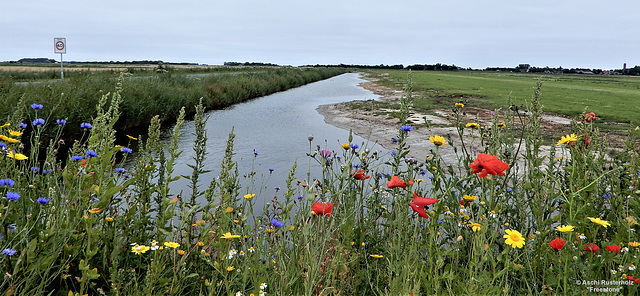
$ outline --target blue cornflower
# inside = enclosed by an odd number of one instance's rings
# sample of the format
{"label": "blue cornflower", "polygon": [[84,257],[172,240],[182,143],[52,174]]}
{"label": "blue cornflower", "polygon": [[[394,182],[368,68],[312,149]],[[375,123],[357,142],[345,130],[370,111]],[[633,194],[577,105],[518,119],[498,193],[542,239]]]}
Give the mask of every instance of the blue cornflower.
{"label": "blue cornflower", "polygon": [[391,143],[397,143],[398,141],[398,139],[394,137],[392,138],[391,139]]}
{"label": "blue cornflower", "polygon": [[353,168],[359,168],[360,166],[360,164],[353,164],[353,166],[352,164]]}
{"label": "blue cornflower", "polygon": [[409,125],[403,125],[402,127],[401,125],[401,130],[405,132],[409,132],[413,130],[413,127]]}
{"label": "blue cornflower", "polygon": [[43,169],[42,174],[46,174],[52,172],[52,169]]}
{"label": "blue cornflower", "polygon": [[278,191],[281,189],[279,186],[274,187],[275,190]]}
{"label": "blue cornflower", "polygon": [[44,125],[45,121],[45,120],[41,118],[37,118],[31,123],[35,126],[39,126]]}
{"label": "blue cornflower", "polygon": [[304,197],[301,195],[300,195],[296,197],[298,198],[296,199],[300,200]]}
{"label": "blue cornflower", "polygon": [[349,146],[353,149],[351,150],[355,150],[359,148],[360,147],[356,144],[352,144]]}
{"label": "blue cornflower", "polygon": [[92,128],[92,125],[90,123],[86,123],[82,122],[80,126],[81,128],[90,129]]}
{"label": "blue cornflower", "polygon": [[19,194],[15,192],[10,192],[10,191],[6,193],[6,196],[9,201],[16,201],[20,198],[20,194]]}
{"label": "blue cornflower", "polygon": [[7,144],[3,142],[0,142],[0,148],[7,148]]}
{"label": "blue cornflower", "polygon": [[427,171],[423,169],[420,171],[420,175],[424,175],[422,176],[426,175]]}
{"label": "blue cornflower", "polygon": [[38,203],[42,205],[48,204],[50,201],[51,200],[43,197],[39,197],[37,200]]}
{"label": "blue cornflower", "polygon": [[43,108],[43,105],[41,104],[37,104],[35,103],[31,105],[31,108],[35,110],[39,110]]}
{"label": "blue cornflower", "polygon": [[509,188],[508,187],[507,192],[512,192],[512,190],[513,189]]}
{"label": "blue cornflower", "polygon": [[435,178],[432,176],[427,177],[431,180],[432,180]]}
{"label": "blue cornflower", "polygon": [[15,223],[8,225],[7,228],[8,230],[13,232],[17,230],[17,227]]}
{"label": "blue cornflower", "polygon": [[0,179],[0,186],[5,187],[13,187],[14,185],[14,181],[10,179]]}
{"label": "blue cornflower", "polygon": [[258,156],[260,154],[255,150],[253,150],[253,152],[254,156]]}
{"label": "blue cornflower", "polygon": [[93,157],[97,157],[99,155],[93,150],[87,150],[86,155],[87,158]]}
{"label": "blue cornflower", "polygon": [[17,251],[13,249],[8,248],[4,249],[1,253],[2,255],[6,255],[10,256],[14,255]]}
{"label": "blue cornflower", "polygon": [[57,119],[56,122],[58,125],[62,125],[66,124],[66,120],[62,119]]}
{"label": "blue cornflower", "polygon": [[268,169],[271,174],[274,170],[273,168],[272,168],[270,168]]}
{"label": "blue cornflower", "polygon": [[126,170],[123,168],[117,168],[116,167],[115,172],[120,173],[124,173]]}
{"label": "blue cornflower", "polygon": [[1,235],[0,234],[0,239],[3,239],[5,237]]}
{"label": "blue cornflower", "polygon": [[379,173],[377,174],[378,178],[383,179],[381,178],[385,178],[385,175],[381,173]]}
{"label": "blue cornflower", "polygon": [[131,153],[133,152],[132,149],[126,147],[122,147],[121,150],[123,152],[127,153]]}
{"label": "blue cornflower", "polygon": [[605,194],[604,193],[603,198],[608,198],[612,196],[609,194]]}
{"label": "blue cornflower", "polygon": [[391,151],[391,156],[396,156],[397,152],[398,151],[393,150],[395,151]]}
{"label": "blue cornflower", "polygon": [[83,156],[73,156],[72,155],[71,160],[76,161],[78,161],[83,159]]}
{"label": "blue cornflower", "polygon": [[441,220],[437,220],[437,224],[441,224],[443,222]]}
{"label": "blue cornflower", "polygon": [[279,228],[284,226],[284,222],[282,222],[274,218],[271,221],[272,225],[275,227]]}
{"label": "blue cornflower", "polygon": [[32,167],[29,169],[33,172],[37,173],[39,170],[39,168],[37,167]]}
{"label": "blue cornflower", "polygon": [[27,127],[27,124],[23,123],[21,123],[20,122],[19,127],[23,129]]}

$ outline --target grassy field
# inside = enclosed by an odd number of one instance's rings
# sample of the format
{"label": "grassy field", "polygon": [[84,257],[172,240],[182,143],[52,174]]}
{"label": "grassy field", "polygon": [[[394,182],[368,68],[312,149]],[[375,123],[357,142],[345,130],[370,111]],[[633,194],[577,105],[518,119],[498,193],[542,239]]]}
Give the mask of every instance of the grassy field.
{"label": "grassy field", "polygon": [[[449,72],[439,71],[412,71],[413,90],[417,93],[414,103],[417,108],[449,107],[456,102],[469,100],[467,105],[486,108],[497,108],[506,106],[509,96],[515,105],[522,105],[530,101],[537,81],[542,81],[541,98],[544,111],[572,116],[577,116],[588,110],[596,113],[602,120],[623,123],[640,122],[640,77],[571,75],[567,74],[540,74],[466,71]],[[395,71],[373,71],[382,79],[379,83],[401,90],[407,78],[408,71],[397,70]]]}

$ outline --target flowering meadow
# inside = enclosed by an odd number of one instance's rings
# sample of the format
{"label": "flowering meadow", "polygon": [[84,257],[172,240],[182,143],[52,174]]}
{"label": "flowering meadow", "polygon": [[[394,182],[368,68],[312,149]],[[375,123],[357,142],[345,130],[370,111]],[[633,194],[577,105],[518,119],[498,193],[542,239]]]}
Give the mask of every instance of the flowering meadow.
{"label": "flowering meadow", "polygon": [[[4,295],[480,295],[589,294],[595,289],[615,289],[620,294],[638,293],[640,238],[638,231],[640,165],[638,128],[630,130],[626,148],[612,152],[594,124],[598,119],[596,109],[574,119],[571,133],[547,144],[540,133],[541,107],[539,85],[524,113],[507,107],[495,111],[491,122],[465,122],[458,116],[457,131],[463,142],[453,141],[450,135],[434,134],[423,140],[433,144],[433,151],[423,159],[408,158],[407,135],[428,127],[407,122],[412,102],[410,89],[400,101],[398,133],[392,140],[396,147],[389,153],[374,151],[349,139],[338,139],[343,145],[336,149],[318,146],[310,136],[308,158],[292,163],[287,184],[273,196],[258,195],[256,172],[240,172],[234,159],[234,133],[229,134],[226,151],[207,151],[206,115],[201,104],[196,108],[194,153],[191,176],[174,175],[185,111],[180,113],[169,140],[161,143],[159,117],[152,119],[147,136],[128,136],[126,143],[115,143],[114,125],[120,116],[121,91],[102,95],[92,121],[81,123],[82,136],[74,144],[68,155],[58,155],[58,140],[42,141],[40,135],[46,130],[59,135],[67,124],[65,120],[40,116],[49,107],[46,102],[22,106],[1,126],[0,211],[0,266],[3,277],[0,290]],[[224,154],[217,179],[203,180],[204,164],[209,153]],[[173,182],[183,177],[191,181],[190,191],[177,196],[169,193]],[[444,163],[442,153],[457,154],[457,164]],[[465,107],[463,102],[451,102],[452,113],[459,115]],[[320,169],[318,174],[298,164],[307,162]],[[123,164],[134,150],[137,156],[126,169]],[[482,143],[479,151],[470,148],[468,140]],[[258,200],[267,201],[260,211],[254,209]],[[24,142],[41,149],[21,150]],[[33,130],[26,139],[24,129]]]}

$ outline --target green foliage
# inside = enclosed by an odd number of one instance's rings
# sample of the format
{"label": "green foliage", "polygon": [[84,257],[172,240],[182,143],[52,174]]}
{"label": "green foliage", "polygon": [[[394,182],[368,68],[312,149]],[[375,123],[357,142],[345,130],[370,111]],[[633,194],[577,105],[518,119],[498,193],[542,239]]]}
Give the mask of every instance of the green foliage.
{"label": "green foliage", "polygon": [[[168,144],[160,141],[160,117],[153,117],[146,138],[131,138],[127,146],[137,145],[139,156],[127,172],[120,167],[127,150],[114,144],[114,127],[123,115],[124,90],[119,87],[99,98],[93,124],[74,145],[64,167],[56,156],[57,138],[47,143],[39,142],[47,126],[35,126],[31,145],[47,147],[43,162],[34,152],[22,160],[20,143],[8,143],[0,162],[1,243],[0,266],[3,275],[0,292],[11,295],[228,295],[260,293],[283,295],[478,295],[589,294],[588,285],[577,285],[577,281],[627,281],[622,275],[640,278],[635,266],[639,252],[638,213],[640,209],[640,127],[630,130],[625,152],[607,158],[607,144],[593,123],[575,120],[571,128],[577,139],[546,150],[540,138],[539,124],[544,98],[540,83],[525,108],[529,120],[523,120],[524,113],[507,108],[496,111],[491,123],[476,130],[457,124],[456,131],[464,141],[447,140],[447,145],[438,146],[424,159],[408,159],[405,140],[411,129],[399,127],[395,155],[373,151],[348,137],[339,151],[316,149],[309,138],[309,163],[322,169],[317,175],[309,169],[306,180],[296,180],[297,162],[291,166],[286,187],[269,196],[260,195],[260,182],[253,172],[246,172],[248,182],[241,184],[233,150],[235,134],[229,134],[219,177],[211,179],[207,190],[198,189],[207,157],[204,100],[196,105],[194,157],[191,192],[170,196],[171,183],[186,176],[173,176],[175,162],[181,151],[177,144],[187,111],[180,110]],[[509,168],[481,178],[468,169],[477,157],[475,146],[509,164]],[[0,132],[6,137],[25,118],[38,118],[49,110],[32,110],[18,100],[16,111]],[[410,81],[397,113],[403,125],[415,101]],[[430,218],[421,217],[408,206],[425,196],[439,199],[434,205],[418,207]],[[504,238],[508,229],[521,232],[524,247],[510,247]],[[636,294],[638,285],[605,285],[619,290],[619,294]],[[553,250],[549,242],[561,237],[566,243],[561,250]],[[332,203],[332,211],[324,216],[317,203]],[[595,243],[601,249],[595,254],[584,249],[586,243]],[[257,199],[269,199],[261,211],[253,211]],[[570,224],[576,230],[562,234],[555,228]],[[390,186],[392,176],[404,181],[406,186]],[[442,157],[445,152],[458,155],[453,164]],[[588,216],[609,222],[607,228],[591,220]],[[610,252],[606,246],[621,246],[621,252]],[[456,117],[465,107],[454,107]]]}

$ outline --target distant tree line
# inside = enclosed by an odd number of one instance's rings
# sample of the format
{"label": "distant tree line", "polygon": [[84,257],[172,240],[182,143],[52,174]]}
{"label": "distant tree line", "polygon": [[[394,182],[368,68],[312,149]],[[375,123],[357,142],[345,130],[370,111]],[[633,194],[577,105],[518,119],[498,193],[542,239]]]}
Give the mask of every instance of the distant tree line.
{"label": "distant tree line", "polygon": [[224,65],[227,66],[244,66],[259,67],[263,66],[274,67],[281,66],[276,64],[271,63],[255,62],[243,62],[245,63],[239,62],[224,62]]}

